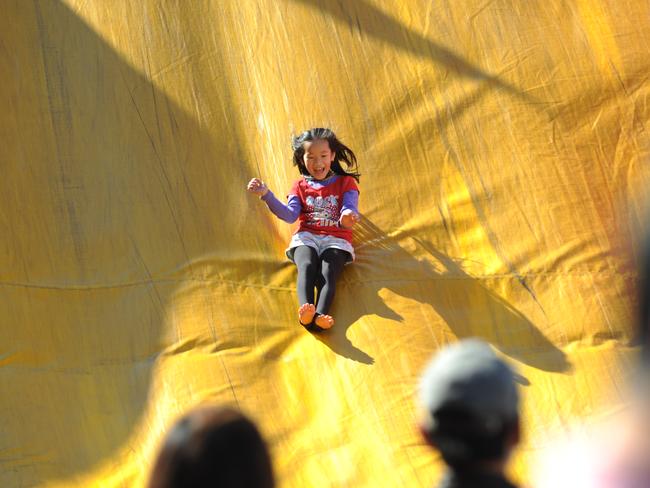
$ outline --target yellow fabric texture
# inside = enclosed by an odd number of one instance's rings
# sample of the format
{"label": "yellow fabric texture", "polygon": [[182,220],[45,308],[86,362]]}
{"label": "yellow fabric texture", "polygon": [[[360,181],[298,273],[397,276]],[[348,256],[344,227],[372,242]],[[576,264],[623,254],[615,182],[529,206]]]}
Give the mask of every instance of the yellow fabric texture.
{"label": "yellow fabric texture", "polygon": [[[520,373],[524,438],[509,471],[516,481],[527,483],[535,455],[548,448],[547,432],[621,405],[633,349],[635,228],[643,225],[643,192],[648,179],[648,2],[637,0],[541,1],[225,0],[201,1],[6,0],[0,16],[0,161],[2,165],[0,220],[0,484],[4,486],[144,486],[165,430],[184,412],[200,403],[234,404],[255,419],[269,442],[280,487],[431,487],[443,471],[441,460],[418,436],[416,394],[419,374],[429,357],[442,346],[468,336],[484,337]],[[291,163],[290,136],[314,125],[331,127],[359,157],[362,219],[356,230],[357,261],[343,271],[332,312],[338,323],[329,333],[314,336],[297,325],[296,268],[283,255],[293,227],[276,219],[244,186],[258,175],[282,198],[298,175]]]}

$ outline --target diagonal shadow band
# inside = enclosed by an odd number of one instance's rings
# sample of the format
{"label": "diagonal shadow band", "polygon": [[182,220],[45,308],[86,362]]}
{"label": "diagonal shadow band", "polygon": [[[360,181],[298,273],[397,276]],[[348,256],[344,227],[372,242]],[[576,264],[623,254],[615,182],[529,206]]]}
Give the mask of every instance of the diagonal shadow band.
{"label": "diagonal shadow band", "polygon": [[442,65],[456,74],[468,78],[485,82],[492,86],[528,102],[535,102],[534,97],[496,76],[492,75],[468,62],[447,48],[428,39],[421,34],[401,24],[396,20],[373,5],[366,0],[359,0],[347,3],[335,0],[293,0],[327,13],[342,22],[351,25],[355,25],[359,32],[381,41],[406,52]]}

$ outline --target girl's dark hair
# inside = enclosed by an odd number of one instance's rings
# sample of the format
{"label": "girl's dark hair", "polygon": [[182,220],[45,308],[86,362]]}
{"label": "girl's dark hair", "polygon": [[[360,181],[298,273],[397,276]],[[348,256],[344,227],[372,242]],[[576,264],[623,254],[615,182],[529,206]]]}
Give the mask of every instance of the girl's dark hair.
{"label": "girl's dark hair", "polygon": [[266,444],[254,423],[239,411],[226,407],[204,407],[190,413],[177,422],[169,433],[156,462],[149,484],[149,488],[199,488],[215,486],[226,488],[271,488],[275,486],[271,460]]}
{"label": "girl's dark hair", "polygon": [[[304,163],[303,158],[305,151],[303,146],[305,142],[310,142],[316,140],[327,140],[330,148],[335,153],[335,157],[331,165],[331,170],[336,174],[344,176],[352,176],[355,180],[359,181],[360,174],[358,172],[357,160],[354,152],[340,141],[332,130],[327,128],[312,128],[295,137],[292,139],[293,159],[294,166],[297,166],[302,175],[310,176]],[[347,166],[347,172],[341,165],[342,161]]]}

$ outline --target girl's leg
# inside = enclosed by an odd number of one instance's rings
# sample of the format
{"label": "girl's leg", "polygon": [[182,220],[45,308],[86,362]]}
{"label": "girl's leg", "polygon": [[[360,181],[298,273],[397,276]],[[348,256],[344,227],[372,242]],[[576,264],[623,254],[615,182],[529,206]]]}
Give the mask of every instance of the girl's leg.
{"label": "girl's leg", "polygon": [[335,294],[336,282],[350,254],[346,251],[339,249],[330,248],[325,250],[321,255],[321,270],[322,286],[319,291],[318,298],[318,302],[316,308],[317,313],[323,315],[327,314],[332,303]]}
{"label": "girl's leg", "polygon": [[300,322],[304,325],[309,324],[312,320],[315,312],[314,301],[314,291],[315,283],[319,275],[320,261],[316,250],[308,246],[300,246],[295,249],[293,259],[297,267],[298,274],[297,283],[297,288],[298,300],[300,307],[298,312]]}

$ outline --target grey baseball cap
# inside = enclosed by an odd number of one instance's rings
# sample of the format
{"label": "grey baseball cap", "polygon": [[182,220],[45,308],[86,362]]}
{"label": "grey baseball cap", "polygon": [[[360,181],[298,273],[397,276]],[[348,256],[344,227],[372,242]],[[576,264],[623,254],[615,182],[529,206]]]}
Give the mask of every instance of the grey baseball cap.
{"label": "grey baseball cap", "polygon": [[506,423],[518,418],[519,400],[513,372],[507,364],[499,359],[487,343],[479,339],[465,339],[443,349],[433,357],[422,375],[420,385],[420,402],[425,412],[425,428],[434,433],[440,426],[436,425],[436,413],[444,409],[450,410],[458,409],[472,416],[476,421],[478,426],[487,434],[497,433]]}

